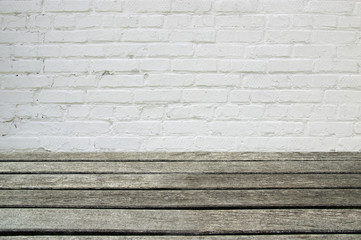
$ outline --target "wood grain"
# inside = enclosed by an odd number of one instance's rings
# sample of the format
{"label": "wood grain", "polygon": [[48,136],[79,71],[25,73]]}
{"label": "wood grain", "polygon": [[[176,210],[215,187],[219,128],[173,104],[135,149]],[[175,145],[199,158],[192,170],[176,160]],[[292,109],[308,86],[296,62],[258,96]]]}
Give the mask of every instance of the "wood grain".
{"label": "wood grain", "polygon": [[33,207],[94,208],[218,208],[222,207],[235,208],[244,208],[296,207],[361,207],[361,189],[292,189],[290,190],[184,190],[140,190],[136,191],[128,190],[96,190],[98,191],[84,190],[80,191],[76,190],[0,190],[0,207]]}
{"label": "wood grain", "polygon": [[286,234],[284,235],[250,235],[242,236],[238,235],[226,236],[222,235],[210,236],[98,236],[34,236],[0,236],[0,240],[99,240],[163,240],[360,240],[361,235],[355,234],[310,234],[306,235],[304,234],[300,234],[294,235]]}
{"label": "wood grain", "polygon": [[0,162],[0,173],[361,173],[361,161],[310,161],[306,162],[302,161],[242,161],[232,162],[222,161],[198,162],[185,161],[181,162]]}
{"label": "wood grain", "polygon": [[81,188],[90,189],[162,189],[227,189],[264,188],[361,188],[361,174],[61,174],[5,174],[0,176],[0,189],[77,189]]}
{"label": "wood grain", "polygon": [[361,153],[357,152],[312,152],[308,153],[298,152],[221,152],[175,152],[171,153],[165,152],[143,152],[137,153],[133,152],[122,152],[84,153],[50,153],[46,152],[30,153],[25,152],[23,153],[17,152],[19,153],[0,153],[0,161],[17,160],[31,160],[35,161],[44,160],[121,160],[187,160],[263,160],[339,160],[361,160]]}
{"label": "wood grain", "polygon": [[0,228],[2,231],[17,230],[30,230],[34,231],[51,230],[57,230],[98,231],[124,233],[124,232],[145,233],[168,233],[172,232],[179,233],[207,234],[248,233],[285,232],[289,233],[294,232],[310,232],[325,231],[329,232],[350,231],[361,231],[361,210],[353,209],[345,209],[341,210],[333,209],[292,209],[252,210],[134,210],[112,209],[0,209]]}

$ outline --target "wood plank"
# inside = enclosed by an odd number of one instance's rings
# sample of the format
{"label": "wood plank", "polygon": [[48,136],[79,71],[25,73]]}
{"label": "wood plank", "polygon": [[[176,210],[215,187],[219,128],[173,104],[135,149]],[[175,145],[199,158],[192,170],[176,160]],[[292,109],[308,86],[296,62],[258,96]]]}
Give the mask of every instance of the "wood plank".
{"label": "wood plank", "polygon": [[81,188],[90,189],[161,189],[234,189],[257,188],[361,188],[361,174],[54,174],[4,174],[0,176],[0,189],[77,189]]}
{"label": "wood plank", "polygon": [[0,207],[41,207],[74,208],[220,208],[222,207],[243,208],[298,207],[361,207],[361,189],[292,189],[290,190],[150,190],[96,190],[98,191],[80,190],[0,190]]}
{"label": "wood plank", "polygon": [[307,234],[309,235],[301,234],[294,235],[288,234],[283,235],[247,235],[239,236],[241,235],[224,236],[226,235],[206,236],[99,236],[101,235],[95,236],[4,236],[0,236],[0,240],[65,240],[128,240],[360,240],[361,235],[357,234]]}
{"label": "wood plank", "polygon": [[85,173],[89,172],[94,173],[361,173],[361,161],[310,161],[306,162],[300,161],[243,161],[231,162],[221,161],[197,162],[183,161],[181,162],[0,162],[0,173]]}
{"label": "wood plank", "polygon": [[140,152],[127,152],[110,152],[98,153],[94,152],[82,153],[52,153],[44,152],[30,153],[26,152],[22,153],[18,152],[19,153],[0,153],[0,161],[17,160],[19,161],[24,160],[30,161],[53,160],[153,160],[157,161],[162,160],[239,160],[354,160],[361,161],[361,153],[357,152],[313,152],[309,153],[299,152],[222,152]]}
{"label": "wood plank", "polygon": [[297,232],[316,232],[320,231],[334,233],[345,231],[361,231],[361,209],[294,209],[290,210],[284,209],[260,210],[166,210],[133,210],[111,209],[23,209],[0,209],[0,231],[9,231],[28,230],[35,231],[52,230],[50,231],[63,230],[90,231],[95,232],[97,231],[119,233],[181,233],[204,234],[251,233],[284,232],[288,233]]}

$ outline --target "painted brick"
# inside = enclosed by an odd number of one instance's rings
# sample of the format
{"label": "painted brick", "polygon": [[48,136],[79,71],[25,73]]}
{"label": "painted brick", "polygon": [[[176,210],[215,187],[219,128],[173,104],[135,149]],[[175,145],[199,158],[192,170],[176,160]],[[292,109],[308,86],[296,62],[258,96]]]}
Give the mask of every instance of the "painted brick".
{"label": "painted brick", "polygon": [[270,151],[361,151],[361,88],[360,69],[361,47],[360,43],[361,7],[359,0],[25,0],[0,0],[0,136],[0,152],[15,151],[48,151],[67,152],[99,151]]}

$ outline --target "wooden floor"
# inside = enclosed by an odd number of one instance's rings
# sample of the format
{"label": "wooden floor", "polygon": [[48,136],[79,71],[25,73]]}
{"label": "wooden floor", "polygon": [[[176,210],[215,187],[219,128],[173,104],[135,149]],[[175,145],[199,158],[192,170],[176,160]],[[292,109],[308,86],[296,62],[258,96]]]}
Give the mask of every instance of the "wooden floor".
{"label": "wooden floor", "polygon": [[181,240],[189,239],[234,240],[249,239],[253,240],[320,239],[361,239],[361,153],[72,153],[18,153],[16,154],[0,154],[0,239],[70,239]]}

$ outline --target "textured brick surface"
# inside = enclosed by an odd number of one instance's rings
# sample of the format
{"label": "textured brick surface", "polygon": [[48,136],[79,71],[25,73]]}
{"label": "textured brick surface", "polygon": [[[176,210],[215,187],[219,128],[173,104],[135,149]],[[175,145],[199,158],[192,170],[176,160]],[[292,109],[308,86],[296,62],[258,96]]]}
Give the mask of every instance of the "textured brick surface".
{"label": "textured brick surface", "polygon": [[2,0],[0,4],[0,151],[361,151],[361,0],[355,0]]}

